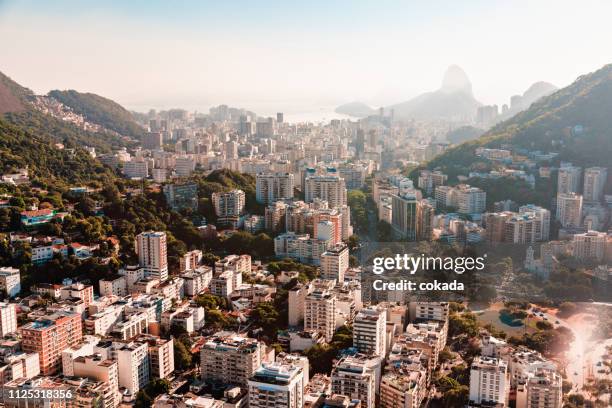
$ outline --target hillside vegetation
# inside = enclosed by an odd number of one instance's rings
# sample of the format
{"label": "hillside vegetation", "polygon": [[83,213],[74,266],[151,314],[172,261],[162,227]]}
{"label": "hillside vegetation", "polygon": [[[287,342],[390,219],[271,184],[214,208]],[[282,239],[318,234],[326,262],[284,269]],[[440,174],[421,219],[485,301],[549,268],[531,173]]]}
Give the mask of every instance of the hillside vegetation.
{"label": "hillside vegetation", "polygon": [[471,170],[486,167],[487,163],[474,155],[475,149],[481,146],[496,148],[506,147],[559,153],[557,160],[566,160],[581,166],[603,165],[610,163],[612,152],[612,130],[610,126],[610,114],[612,110],[612,65],[607,65],[598,71],[579,77],[573,84],[535,102],[528,109],[497,125],[476,140],[472,140],[450,149],[427,164],[427,168],[438,168],[447,173],[452,181],[457,175],[466,174]]}
{"label": "hillside vegetation", "polygon": [[116,132],[122,135],[140,139],[144,133],[144,129],[136,123],[132,114],[120,105],[111,100],[92,93],[81,93],[74,90],[52,90],[48,95],[68,106],[75,112],[82,115],[88,120],[94,123]]}
{"label": "hillside vegetation", "polygon": [[56,148],[53,140],[38,133],[34,133],[10,123],[5,120],[0,119],[0,170],[4,173],[14,171],[18,169],[28,167],[31,180],[41,187],[47,187],[52,185],[60,188],[81,183],[99,182],[112,179],[114,175],[112,171],[93,158],[73,139],[67,138],[64,149]]}

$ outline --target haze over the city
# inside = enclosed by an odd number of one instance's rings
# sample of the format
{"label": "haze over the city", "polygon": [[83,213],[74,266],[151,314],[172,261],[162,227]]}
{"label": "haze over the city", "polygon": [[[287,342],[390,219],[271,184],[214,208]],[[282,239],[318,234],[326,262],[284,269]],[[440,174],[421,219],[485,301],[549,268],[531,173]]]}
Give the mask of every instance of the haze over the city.
{"label": "haze over the city", "polygon": [[499,3],[478,1],[456,3],[451,1],[419,2],[312,2],[297,4],[278,2],[165,2],[153,1],[89,3],[71,1],[33,2],[0,1],[0,69],[19,82],[29,84],[36,93],[45,93],[52,89],[73,89],[105,95],[134,110],[176,107],[204,110],[215,104],[224,103],[266,113],[279,111],[294,112],[359,100],[374,106],[395,104],[440,87],[443,74],[449,65],[458,64],[472,81],[474,95],[482,103],[506,104],[511,95],[521,93],[536,81],[546,81],[563,87],[581,74],[595,70],[608,62],[612,27],[607,20],[612,13],[612,2],[585,1],[580,3],[552,1]]}

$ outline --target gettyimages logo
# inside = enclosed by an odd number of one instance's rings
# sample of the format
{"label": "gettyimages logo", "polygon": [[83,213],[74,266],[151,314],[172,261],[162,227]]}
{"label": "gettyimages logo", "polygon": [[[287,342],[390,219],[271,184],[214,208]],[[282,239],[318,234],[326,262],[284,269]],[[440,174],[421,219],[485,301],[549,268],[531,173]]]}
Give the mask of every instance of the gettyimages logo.
{"label": "gettyimages logo", "polygon": [[422,254],[416,257],[408,254],[397,254],[393,257],[377,257],[373,258],[373,266],[372,270],[374,274],[379,275],[387,271],[404,271],[413,276],[417,271],[428,271],[437,270],[452,271],[458,274],[462,274],[468,271],[482,271],[485,267],[485,262],[486,254],[480,257],[433,257]]}

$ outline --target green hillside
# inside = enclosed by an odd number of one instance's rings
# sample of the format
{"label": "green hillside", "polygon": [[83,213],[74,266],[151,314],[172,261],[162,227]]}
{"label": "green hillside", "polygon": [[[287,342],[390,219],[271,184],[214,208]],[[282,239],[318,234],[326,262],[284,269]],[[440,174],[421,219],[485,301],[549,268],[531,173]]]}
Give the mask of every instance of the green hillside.
{"label": "green hillside", "polygon": [[497,125],[478,139],[466,142],[447,151],[427,164],[427,168],[439,168],[450,176],[451,181],[458,175],[466,175],[471,170],[485,169],[491,164],[475,156],[474,152],[477,147],[483,146],[493,148],[498,148],[508,145],[514,148],[560,153],[557,160],[566,160],[581,166],[605,165],[610,163],[612,152],[612,65],[607,65],[598,71],[579,77],[573,84],[535,102],[528,109]]}
{"label": "green hillside", "polygon": [[48,95],[70,107],[74,111],[82,115],[90,121],[114,131],[122,135],[140,139],[144,133],[144,129],[136,123],[132,114],[120,105],[111,100],[92,93],[81,93],[74,90],[52,90]]}
{"label": "green hillside", "polygon": [[52,139],[37,133],[32,133],[0,118],[0,170],[4,173],[13,171],[28,166],[30,177],[34,184],[43,187],[54,186],[60,188],[81,183],[100,182],[114,178],[112,171],[93,158],[74,141],[66,140],[64,149],[58,149]]}

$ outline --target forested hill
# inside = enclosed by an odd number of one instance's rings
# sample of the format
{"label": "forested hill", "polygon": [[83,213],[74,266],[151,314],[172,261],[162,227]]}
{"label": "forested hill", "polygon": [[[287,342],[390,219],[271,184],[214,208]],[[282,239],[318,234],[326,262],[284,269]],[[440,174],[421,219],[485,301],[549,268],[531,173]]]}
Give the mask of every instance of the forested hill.
{"label": "forested hill", "polygon": [[64,148],[58,148],[52,140],[44,135],[29,132],[20,127],[0,118],[0,172],[5,173],[10,173],[22,168],[28,167],[31,179],[36,186],[64,188],[82,183],[87,184],[112,180],[114,176],[112,171],[93,158],[74,141],[66,140]]}
{"label": "forested hill", "polygon": [[74,90],[53,90],[47,94],[71,108],[75,112],[82,115],[88,120],[94,123],[116,132],[122,135],[140,139],[144,133],[144,129],[138,125],[130,112],[114,101],[92,93],[81,93]]}
{"label": "forested hill", "polygon": [[612,63],[594,72],[580,77],[572,84],[534,103],[526,110],[495,126],[478,139],[464,143],[449,150],[428,163],[428,168],[440,168],[453,179],[456,175],[465,174],[482,165],[481,161],[474,153],[476,148],[482,146],[497,148],[504,146],[547,152],[559,152],[558,160],[566,160],[581,166],[600,166],[610,162],[612,155]]}
{"label": "forested hill", "polygon": [[120,136],[106,132],[93,132],[84,130],[74,124],[64,121],[37,109],[35,105],[36,97],[32,91],[20,85],[0,72],[0,172],[9,173],[27,166],[30,176],[35,185],[44,187],[53,186],[61,188],[80,183],[88,183],[97,181],[112,180],[114,174],[86,151],[83,146],[95,147],[97,153],[109,152],[114,148],[125,146],[126,142]]}

